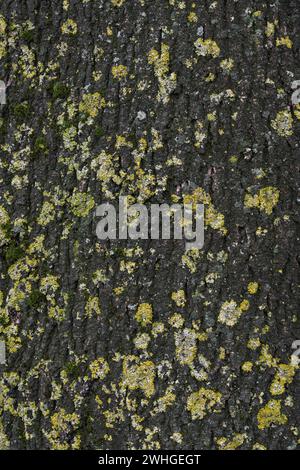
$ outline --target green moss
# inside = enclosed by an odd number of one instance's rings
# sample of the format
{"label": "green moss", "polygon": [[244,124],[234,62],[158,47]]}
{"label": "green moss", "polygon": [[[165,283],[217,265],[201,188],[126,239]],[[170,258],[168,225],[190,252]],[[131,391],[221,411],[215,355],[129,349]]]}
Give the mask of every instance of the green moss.
{"label": "green moss", "polygon": [[6,261],[9,265],[12,264],[19,259],[24,255],[24,251],[22,247],[14,242],[8,246],[5,252],[5,259]]}
{"label": "green moss", "polygon": [[32,30],[24,30],[21,34],[21,36],[20,36],[24,41],[29,42],[33,41],[34,37],[34,31]]}
{"label": "green moss", "polygon": [[95,129],[94,133],[95,137],[102,137],[104,135],[104,131],[101,126],[97,126]]}
{"label": "green moss", "polygon": [[68,86],[61,82],[58,82],[53,84],[52,91],[51,89],[53,99],[66,99],[69,95],[70,92]]}
{"label": "green moss", "polygon": [[44,136],[38,136],[35,141],[34,144],[33,149],[35,154],[47,154],[48,152],[48,148],[46,140]]}
{"label": "green moss", "polygon": [[29,105],[27,101],[24,101],[24,102],[16,104],[13,109],[13,113],[17,120],[23,121],[23,120],[27,119],[30,113],[30,110]]}
{"label": "green moss", "polygon": [[37,289],[33,289],[28,298],[27,303],[28,307],[32,308],[36,307],[41,304],[44,299],[45,301],[45,296]]}

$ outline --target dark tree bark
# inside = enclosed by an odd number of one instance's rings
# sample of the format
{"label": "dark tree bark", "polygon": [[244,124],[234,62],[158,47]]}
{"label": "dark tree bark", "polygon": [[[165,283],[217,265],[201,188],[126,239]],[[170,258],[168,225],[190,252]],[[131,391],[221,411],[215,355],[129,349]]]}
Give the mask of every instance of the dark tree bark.
{"label": "dark tree bark", "polygon": [[[0,365],[0,447],[14,449],[227,449],[294,449],[299,447],[299,375],[294,341],[300,340],[298,316],[298,244],[299,128],[300,110],[295,93],[300,79],[299,40],[300,9],[298,0],[254,1],[81,0],[2,0],[0,7],[0,78],[6,85],[6,104],[1,104],[0,217],[1,273],[0,340],[6,344],[6,363]],[[206,204],[205,247],[185,253],[184,240],[97,240],[95,207],[102,202],[117,203],[119,195],[131,196],[130,201],[147,204],[191,201]]]}

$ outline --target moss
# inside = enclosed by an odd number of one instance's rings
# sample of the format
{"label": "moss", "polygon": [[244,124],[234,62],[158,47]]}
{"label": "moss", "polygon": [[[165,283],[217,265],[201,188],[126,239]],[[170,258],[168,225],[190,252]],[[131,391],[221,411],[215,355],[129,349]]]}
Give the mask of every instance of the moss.
{"label": "moss", "polygon": [[270,400],[264,407],[260,409],[257,415],[258,427],[260,429],[264,429],[269,428],[272,424],[277,425],[283,425],[287,423],[288,419],[284,414],[281,414],[281,400]]}
{"label": "moss", "polygon": [[61,82],[57,82],[53,84],[51,92],[54,100],[59,99],[66,99],[69,95],[70,92],[68,86]]}
{"label": "moss", "polygon": [[9,265],[14,263],[16,261],[24,256],[24,248],[14,242],[8,246],[5,251],[5,259],[6,261]]}
{"label": "moss", "polygon": [[41,135],[42,136],[38,136],[35,141],[33,147],[34,154],[38,155],[41,154],[47,154],[48,152],[48,148],[47,143],[45,137]]}
{"label": "moss", "polygon": [[74,380],[81,376],[81,371],[80,364],[79,364],[75,361],[70,361],[65,365],[64,370],[66,372],[67,376],[69,376],[71,380]]}
{"label": "moss", "polygon": [[28,42],[32,42],[34,38],[34,31],[31,29],[27,29],[23,31],[20,36],[24,41]]}
{"label": "moss", "polygon": [[20,121],[24,121],[26,118],[27,120],[30,113],[30,109],[29,104],[27,101],[25,101],[21,103],[18,103],[14,106],[13,111],[14,116]]}
{"label": "moss", "polygon": [[29,308],[35,308],[39,306],[45,299],[45,296],[37,289],[33,289],[29,296],[27,300],[27,304]]}
{"label": "moss", "polygon": [[152,323],[153,315],[153,310],[152,306],[148,303],[143,303],[138,306],[135,317],[138,322],[143,326],[147,326],[148,324]]}
{"label": "moss", "polygon": [[198,391],[193,393],[188,397],[187,404],[187,409],[191,414],[192,420],[199,419],[203,419],[206,415],[206,414],[217,410],[218,405],[221,403],[222,394],[214,390],[202,387]]}
{"label": "moss", "polygon": [[95,138],[96,137],[102,137],[104,135],[104,131],[102,127],[101,126],[97,126],[94,131]]}

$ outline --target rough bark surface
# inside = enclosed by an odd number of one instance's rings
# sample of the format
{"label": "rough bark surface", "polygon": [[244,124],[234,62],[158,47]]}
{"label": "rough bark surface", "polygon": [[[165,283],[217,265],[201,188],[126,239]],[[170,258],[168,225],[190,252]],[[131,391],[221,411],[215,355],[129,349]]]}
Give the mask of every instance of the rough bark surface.
{"label": "rough bark surface", "polygon": [[[0,365],[0,442],[2,449],[294,449],[299,447],[299,375],[293,342],[300,338],[297,310],[299,306],[298,210],[300,105],[292,102],[293,82],[300,80],[299,41],[300,8],[298,0],[251,1],[107,0],[2,0],[0,4],[0,79],[6,83],[6,104],[1,105],[0,216],[1,273],[0,280],[0,340],[6,344],[6,363]],[[158,203],[205,202],[206,214],[205,246],[185,253],[184,242],[171,240],[99,241],[96,236],[95,206],[103,202],[117,202],[119,195],[129,195],[129,202]]]}

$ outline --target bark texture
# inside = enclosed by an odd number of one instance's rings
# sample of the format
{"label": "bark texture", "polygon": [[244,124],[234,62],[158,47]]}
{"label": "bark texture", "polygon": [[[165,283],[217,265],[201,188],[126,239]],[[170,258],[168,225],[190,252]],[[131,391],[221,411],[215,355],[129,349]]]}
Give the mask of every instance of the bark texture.
{"label": "bark texture", "polygon": [[[300,79],[299,40],[300,9],[298,0],[181,1],[177,0],[2,0],[0,6],[0,78],[6,85],[6,104],[1,105],[0,140],[0,257],[0,340],[6,344],[6,364],[0,365],[0,444],[3,449],[294,449],[299,447],[299,375],[293,342],[300,339],[298,318],[299,298],[297,213],[299,206],[299,132],[300,106],[291,99]],[[185,253],[184,242],[171,240],[99,241],[96,236],[95,206],[103,202],[117,202],[119,195],[130,196],[129,203],[206,203],[205,248]]]}

